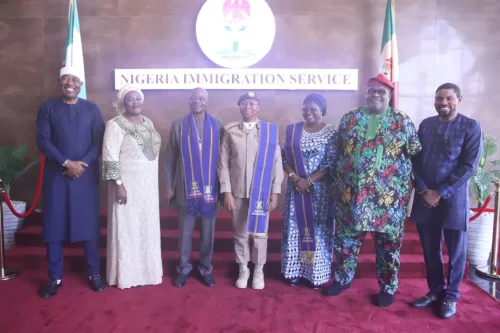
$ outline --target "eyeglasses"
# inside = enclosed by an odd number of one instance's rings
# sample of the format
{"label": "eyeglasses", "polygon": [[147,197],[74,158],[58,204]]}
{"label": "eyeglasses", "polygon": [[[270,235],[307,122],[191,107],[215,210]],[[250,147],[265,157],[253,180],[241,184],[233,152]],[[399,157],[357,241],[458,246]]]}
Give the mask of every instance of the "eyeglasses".
{"label": "eyeglasses", "polygon": [[304,113],[308,113],[309,112],[313,113],[320,112],[321,110],[317,108],[303,108],[300,110]]}
{"label": "eyeglasses", "polygon": [[377,94],[380,96],[384,96],[389,94],[389,91],[385,89],[381,88],[377,89],[373,88],[369,88],[366,90],[366,94],[368,95],[372,95]]}

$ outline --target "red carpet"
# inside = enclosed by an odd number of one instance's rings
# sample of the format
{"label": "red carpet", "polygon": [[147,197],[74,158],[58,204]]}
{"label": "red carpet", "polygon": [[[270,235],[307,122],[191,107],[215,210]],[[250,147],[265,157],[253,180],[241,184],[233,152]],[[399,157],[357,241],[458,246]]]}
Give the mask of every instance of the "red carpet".
{"label": "red carpet", "polygon": [[28,261],[22,268],[22,275],[17,279],[0,283],[0,333],[71,332],[100,333],[157,332],[188,333],[201,332],[248,333],[295,332],[299,333],[356,332],[412,333],[427,332],[480,332],[489,333],[500,332],[500,304],[477,287],[468,282],[462,285],[463,296],[459,304],[456,318],[446,321],[435,317],[430,309],[419,310],[411,308],[407,303],[426,292],[425,280],[403,279],[394,305],[384,310],[370,304],[378,288],[375,279],[357,279],[350,290],[335,298],[325,298],[318,292],[305,287],[291,288],[274,277],[267,277],[266,288],[261,291],[237,289],[233,287],[234,279],[219,269],[215,271],[217,285],[211,289],[203,286],[196,278],[191,278],[184,288],[178,289],[171,285],[170,278],[165,277],[163,285],[124,290],[108,287],[103,293],[95,293],[88,289],[81,274],[71,273],[76,267],[67,266],[64,283],[57,296],[46,301],[37,297],[37,288],[46,279],[44,266],[31,268]]}
{"label": "red carpet", "polygon": [[[183,289],[172,287],[171,281],[177,262],[175,220],[170,213],[162,215],[162,239],[165,275],[163,285],[123,290],[109,287],[102,293],[94,293],[85,285],[83,249],[73,246],[66,248],[64,284],[56,297],[44,301],[37,296],[38,287],[47,280],[44,246],[40,241],[39,218],[32,218],[29,226],[19,232],[16,238],[17,247],[7,252],[7,267],[21,267],[22,275],[14,280],[0,282],[0,333],[69,332],[115,333],[170,332],[188,333],[193,332],[263,333],[272,332],[388,332],[449,332],[458,333],[472,331],[489,333],[500,332],[500,304],[480,288],[466,280],[462,286],[462,294],[456,318],[446,321],[435,317],[430,309],[418,310],[410,307],[409,302],[427,292],[421,253],[413,225],[407,225],[403,251],[400,286],[395,304],[386,310],[371,305],[378,290],[374,272],[373,243],[364,245],[362,258],[357,275],[362,277],[355,280],[353,286],[339,297],[327,298],[307,287],[291,288],[279,279],[279,235],[281,228],[280,216],[274,216],[271,222],[270,262],[266,267],[266,288],[261,291],[235,289],[234,284],[236,273],[229,220],[223,216],[218,221],[214,258],[216,287],[207,288],[194,276]],[[195,240],[194,251],[199,246]],[[104,243],[102,251],[105,256]]]}

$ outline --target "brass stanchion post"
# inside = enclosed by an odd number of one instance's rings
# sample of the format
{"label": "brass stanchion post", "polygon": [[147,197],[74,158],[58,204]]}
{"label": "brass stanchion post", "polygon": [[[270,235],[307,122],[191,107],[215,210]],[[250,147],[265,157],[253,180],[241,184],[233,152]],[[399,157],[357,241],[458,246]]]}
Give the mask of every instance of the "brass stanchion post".
{"label": "brass stanchion post", "polygon": [[495,183],[496,188],[495,193],[495,201],[494,218],[493,229],[492,252],[490,265],[476,267],[475,272],[477,276],[482,278],[491,280],[500,281],[500,277],[498,269],[498,250],[500,231],[500,180]]}
{"label": "brass stanchion post", "polygon": [[3,206],[3,195],[5,192],[4,184],[0,178],[0,281],[10,280],[20,275],[19,271],[7,271],[5,267],[5,251],[4,247],[5,245],[4,241]]}

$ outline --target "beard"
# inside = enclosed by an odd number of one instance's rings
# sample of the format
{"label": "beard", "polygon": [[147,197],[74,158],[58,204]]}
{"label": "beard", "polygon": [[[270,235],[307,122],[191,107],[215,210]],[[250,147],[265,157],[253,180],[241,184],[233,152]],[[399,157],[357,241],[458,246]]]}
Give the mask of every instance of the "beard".
{"label": "beard", "polygon": [[450,107],[437,107],[436,110],[441,118],[449,118],[453,113],[454,109],[453,109]]}

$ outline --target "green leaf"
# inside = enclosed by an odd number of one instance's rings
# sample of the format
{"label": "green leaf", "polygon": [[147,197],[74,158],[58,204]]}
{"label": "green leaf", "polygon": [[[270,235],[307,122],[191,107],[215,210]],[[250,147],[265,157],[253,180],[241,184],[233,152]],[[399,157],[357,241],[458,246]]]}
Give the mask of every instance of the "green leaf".
{"label": "green leaf", "polygon": [[489,173],[484,169],[478,169],[476,173],[473,178],[473,182],[475,182],[479,188],[481,192],[488,190],[491,186],[492,182],[492,178]]}
{"label": "green leaf", "polygon": [[475,200],[481,202],[481,203],[483,202],[481,199],[481,195],[479,187],[476,182],[472,181],[471,184],[471,193]]}
{"label": "green leaf", "polygon": [[500,170],[491,170],[491,168],[500,166],[500,160],[489,161],[489,158],[497,154],[498,150],[498,145],[495,137],[485,134],[483,144],[483,149],[478,169],[471,179],[470,185],[471,191],[476,200],[483,203],[491,193],[493,183],[500,180]]}
{"label": "green leaf", "polygon": [[23,144],[16,148],[13,148],[11,151],[11,158],[16,161],[22,162],[24,159],[26,155],[27,151],[28,148],[26,144]]}
{"label": "green leaf", "polygon": [[4,187],[5,191],[6,192],[8,196],[10,196],[11,184],[9,183],[4,183]]}
{"label": "green leaf", "polygon": [[12,186],[16,180],[26,173],[26,172],[34,166],[39,163],[39,160],[35,160],[37,161],[34,161],[29,164],[23,169],[16,174],[15,177],[12,178],[11,185]]}
{"label": "green leaf", "polygon": [[491,175],[491,178],[493,178],[493,182],[500,180],[500,170],[491,170],[487,172]]}
{"label": "green leaf", "polygon": [[496,138],[492,136],[488,135],[485,135],[483,145],[483,153],[486,159],[496,154],[498,150],[498,146],[496,142]]}
{"label": "green leaf", "polygon": [[12,186],[13,182],[29,170],[29,169],[39,162],[37,161],[31,162],[26,167],[24,161],[29,147],[25,144],[16,147],[12,147],[0,146],[0,177],[4,184],[8,195]]}

